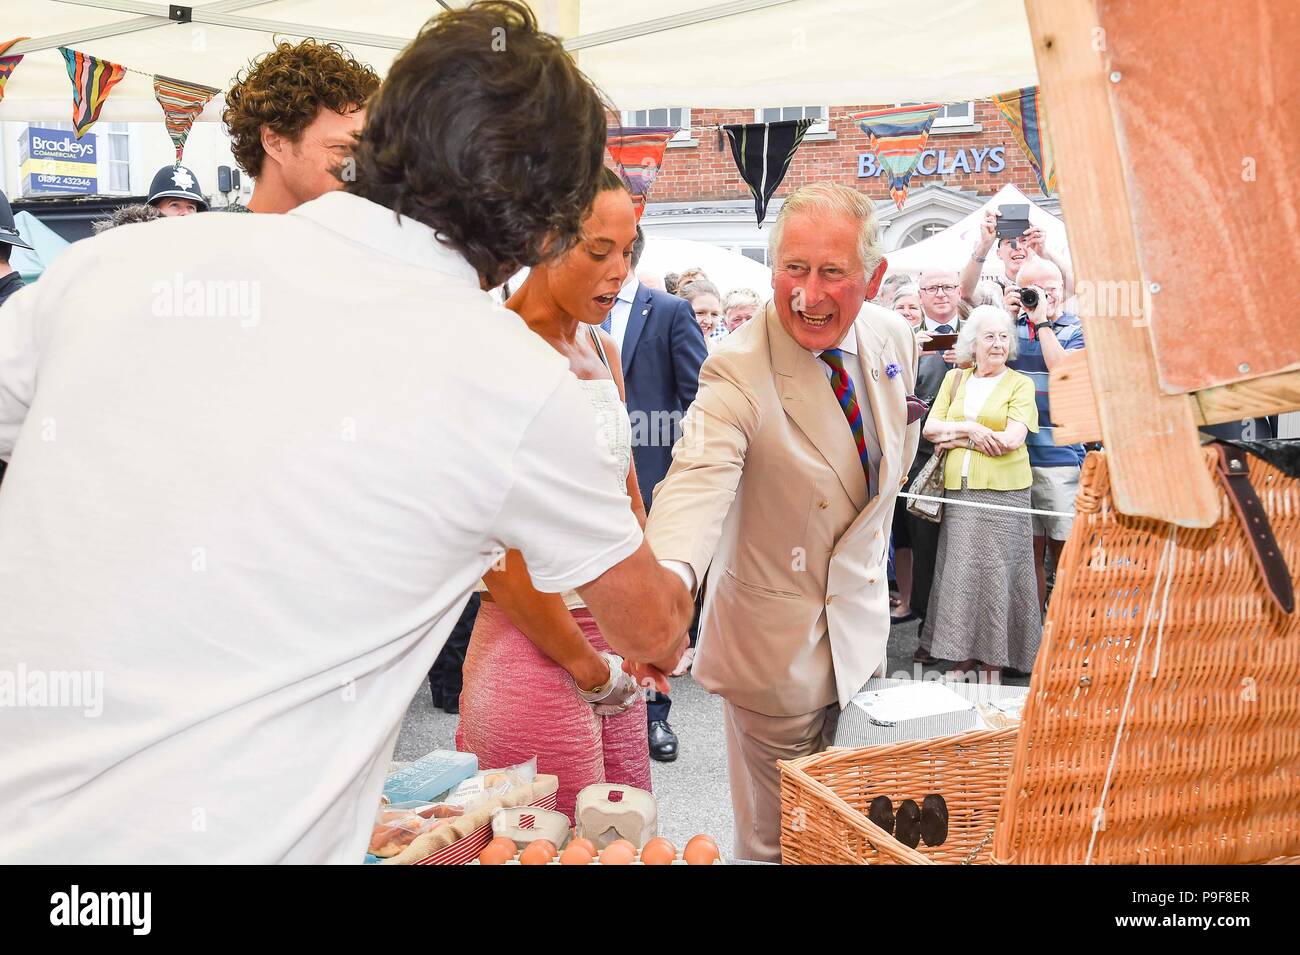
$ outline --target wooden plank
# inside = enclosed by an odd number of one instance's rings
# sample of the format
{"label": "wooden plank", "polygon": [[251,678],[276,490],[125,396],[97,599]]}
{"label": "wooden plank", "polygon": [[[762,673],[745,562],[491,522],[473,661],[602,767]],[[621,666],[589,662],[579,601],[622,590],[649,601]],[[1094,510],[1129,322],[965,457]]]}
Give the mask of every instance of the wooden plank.
{"label": "wooden plank", "polygon": [[[1192,405],[1193,417],[1198,426],[1215,424],[1283,413],[1300,407],[1300,370],[1284,372],[1262,378],[1215,387],[1186,396]],[[1103,441],[1085,350],[1068,353],[1065,360],[1050,372],[1050,398],[1053,420],[1056,425],[1054,436],[1057,445]]]}
{"label": "wooden plank", "polygon": [[1294,370],[1247,381],[1208,389],[1194,394],[1199,416],[1208,424],[1284,413],[1300,408],[1300,370]]}
{"label": "wooden plank", "polygon": [[[1095,49],[1097,22],[1093,0],[1025,0],[1057,166],[1060,196],[1077,278],[1089,282],[1142,283],[1126,186],[1127,172],[1121,160],[1110,102],[1112,89],[1106,57]],[[1111,457],[1110,469],[1114,502],[1122,513],[1150,517],[1190,527],[1210,527],[1219,517],[1218,492],[1202,462],[1189,399],[1161,393],[1147,330],[1129,317],[1097,313],[1095,297],[1080,296],[1087,355],[1103,437]],[[1152,45],[1162,42],[1157,34],[1147,34]],[[1207,274],[1218,265],[1206,262]]]}
{"label": "wooden plank", "polygon": [[1290,0],[1186,0],[1096,0],[1107,68],[1120,76],[1110,87],[1121,161],[1128,176],[1130,208],[1144,278],[1159,288],[1149,299],[1149,327],[1162,389],[1185,393],[1300,368],[1300,335],[1279,332],[1278,310],[1300,269],[1300,193],[1293,152],[1300,139],[1300,73],[1293,55],[1300,46],[1300,4]]}
{"label": "wooden plank", "polygon": [[1068,352],[1065,359],[1049,372],[1049,397],[1052,420],[1056,426],[1053,438],[1057,445],[1097,442],[1102,441],[1102,431],[1085,350]]}

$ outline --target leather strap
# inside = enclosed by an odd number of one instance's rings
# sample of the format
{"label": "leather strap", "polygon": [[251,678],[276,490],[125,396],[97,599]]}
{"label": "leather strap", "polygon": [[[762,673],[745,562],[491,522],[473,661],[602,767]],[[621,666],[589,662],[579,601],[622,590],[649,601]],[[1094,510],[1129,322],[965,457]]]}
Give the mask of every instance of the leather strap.
{"label": "leather strap", "polygon": [[1252,552],[1273,600],[1284,614],[1292,614],[1295,608],[1292,582],[1290,572],[1273,532],[1266,513],[1249,479],[1249,470],[1246,454],[1238,448],[1221,442],[1213,442],[1218,455],[1217,473],[1246,533]]}

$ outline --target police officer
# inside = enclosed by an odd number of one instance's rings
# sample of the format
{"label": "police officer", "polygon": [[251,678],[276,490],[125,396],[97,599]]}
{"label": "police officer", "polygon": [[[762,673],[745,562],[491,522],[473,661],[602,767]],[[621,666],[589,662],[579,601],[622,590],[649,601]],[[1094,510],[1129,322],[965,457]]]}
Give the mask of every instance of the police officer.
{"label": "police officer", "polygon": [[24,285],[19,273],[9,265],[11,249],[14,246],[30,250],[33,248],[21,236],[16,227],[15,218],[6,195],[0,190],[0,306],[12,294]]}
{"label": "police officer", "polygon": [[189,168],[179,164],[164,166],[154,175],[147,204],[157,207],[163,216],[179,216],[208,211],[209,206],[199,186],[197,178]]}

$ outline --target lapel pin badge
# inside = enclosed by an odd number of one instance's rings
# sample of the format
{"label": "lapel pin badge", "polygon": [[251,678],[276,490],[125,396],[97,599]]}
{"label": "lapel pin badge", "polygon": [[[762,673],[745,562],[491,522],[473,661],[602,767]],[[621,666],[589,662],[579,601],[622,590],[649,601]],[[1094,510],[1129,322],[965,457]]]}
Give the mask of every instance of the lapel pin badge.
{"label": "lapel pin badge", "polygon": [[871,373],[874,381],[879,381],[879,369],[875,368],[871,368]]}

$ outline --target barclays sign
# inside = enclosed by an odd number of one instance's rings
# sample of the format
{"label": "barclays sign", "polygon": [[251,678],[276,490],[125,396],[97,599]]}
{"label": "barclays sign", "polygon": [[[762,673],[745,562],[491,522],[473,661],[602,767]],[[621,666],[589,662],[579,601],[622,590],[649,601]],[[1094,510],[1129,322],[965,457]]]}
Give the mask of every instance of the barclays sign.
{"label": "barclays sign", "polygon": [[[946,176],[984,172],[996,174],[1002,172],[1006,167],[1005,146],[999,145],[990,147],[949,149],[926,149],[920,153],[915,170],[916,175],[942,175]],[[879,176],[886,171],[877,161],[875,153],[859,153],[857,178],[869,178]]]}

